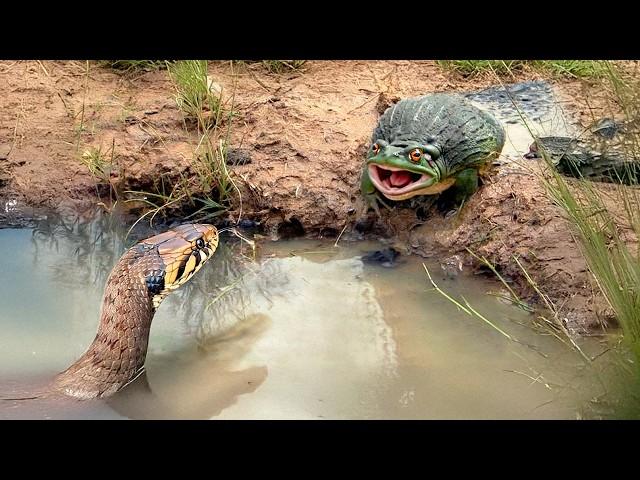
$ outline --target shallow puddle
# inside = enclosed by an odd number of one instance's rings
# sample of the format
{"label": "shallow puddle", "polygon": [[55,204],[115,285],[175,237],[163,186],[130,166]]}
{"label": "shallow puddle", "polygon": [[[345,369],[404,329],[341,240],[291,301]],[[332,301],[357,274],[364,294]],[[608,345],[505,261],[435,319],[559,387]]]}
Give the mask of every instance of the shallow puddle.
{"label": "shallow puddle", "polygon": [[[0,418],[191,418],[236,419],[437,419],[584,418],[592,414],[591,403],[609,389],[573,349],[526,326],[531,324],[531,315],[488,294],[499,286],[482,278],[463,275],[447,277],[436,262],[425,263],[440,287],[453,296],[462,297],[520,343],[508,339],[480,319],[466,314],[430,287],[421,258],[401,257],[392,269],[361,262],[363,253],[384,247],[380,243],[300,240],[262,243],[255,255],[247,246],[224,238],[217,253],[188,284],[166,299],[153,321],[145,374],[108,401],[68,402],[38,400],[0,403]],[[0,266],[4,279],[0,295],[0,397],[29,394],[30,389],[67,367],[82,354],[95,336],[102,290],[110,269],[133,239],[125,240],[123,226],[101,224],[41,226],[37,229],[0,229]],[[597,339],[582,339],[580,344],[587,354],[596,355],[605,348]]]}

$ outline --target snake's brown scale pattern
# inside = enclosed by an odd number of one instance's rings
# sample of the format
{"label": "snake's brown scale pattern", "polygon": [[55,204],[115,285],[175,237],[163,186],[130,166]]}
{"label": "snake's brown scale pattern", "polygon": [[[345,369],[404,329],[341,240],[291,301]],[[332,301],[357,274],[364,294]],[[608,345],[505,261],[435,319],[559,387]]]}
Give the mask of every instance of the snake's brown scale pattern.
{"label": "snake's brown scale pattern", "polygon": [[[86,352],[69,368],[57,376],[53,383],[53,390],[81,399],[110,396],[137,377],[142,371],[147,352],[151,322],[157,306],[164,297],[184,283],[211,257],[218,244],[218,234],[214,226],[202,224],[190,224],[181,226],[145,240],[128,250],[121,258],[110,274],[107,281],[103,298],[100,323],[96,337]],[[160,279],[161,285],[157,291],[150,287],[149,279]]]}

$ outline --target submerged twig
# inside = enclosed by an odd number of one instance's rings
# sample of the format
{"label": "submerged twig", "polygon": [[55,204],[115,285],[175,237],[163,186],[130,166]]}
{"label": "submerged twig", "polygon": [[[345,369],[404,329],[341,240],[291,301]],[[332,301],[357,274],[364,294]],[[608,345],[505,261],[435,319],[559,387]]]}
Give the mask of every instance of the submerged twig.
{"label": "submerged twig", "polygon": [[349,224],[345,224],[344,228],[342,230],[338,236],[334,244],[334,247],[338,247],[338,243],[341,237],[345,231],[348,225]]}

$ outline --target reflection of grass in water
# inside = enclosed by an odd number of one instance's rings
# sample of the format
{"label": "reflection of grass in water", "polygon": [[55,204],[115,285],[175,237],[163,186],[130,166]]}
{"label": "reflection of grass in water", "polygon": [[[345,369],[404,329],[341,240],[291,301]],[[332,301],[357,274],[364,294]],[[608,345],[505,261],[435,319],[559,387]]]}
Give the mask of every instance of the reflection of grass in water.
{"label": "reflection of grass in water", "polygon": [[39,261],[39,249],[53,250],[64,255],[60,262],[50,265],[55,281],[70,286],[85,287],[88,283],[99,284],[104,284],[108,275],[120,256],[126,249],[124,231],[117,228],[117,223],[112,216],[99,212],[96,218],[89,222],[83,222],[78,218],[65,217],[58,214],[50,214],[45,221],[38,222],[33,231],[32,239],[36,252],[34,262]]}
{"label": "reflection of grass in water", "polygon": [[519,268],[530,286],[544,303],[546,310],[542,311],[537,311],[529,305],[521,300],[506,281],[499,273],[494,265],[483,256],[479,256],[467,248],[468,252],[492,271],[509,292],[508,300],[515,305],[524,310],[536,314],[531,326],[535,330],[540,333],[551,335],[561,342],[577,351],[587,363],[593,360],[578,346],[562,320],[562,308],[557,307],[547,295],[542,292],[539,286],[533,279],[522,264],[514,254],[512,258]]}
{"label": "reflection of grass in water", "polygon": [[[208,262],[212,265],[207,265],[199,272],[198,276],[173,293],[171,305],[175,310],[175,314],[180,316],[183,320],[186,331],[199,337],[206,335],[210,328],[210,322],[207,310],[207,304],[229,285],[243,278],[244,266],[235,256],[232,248],[221,243],[215,254],[215,258]],[[242,292],[233,292],[222,297],[217,306],[216,314],[225,311],[224,317],[237,317],[246,301]]]}
{"label": "reflection of grass in water", "polygon": [[[182,319],[187,335],[193,335],[200,344],[243,321],[245,317],[246,306],[260,296],[268,299],[269,283],[278,271],[272,266],[261,267],[255,264],[252,257],[245,256],[246,248],[244,244],[227,241],[222,241],[212,259],[199,271],[197,276],[168,297],[163,308],[171,308],[176,316]],[[96,217],[88,222],[55,214],[50,215],[46,221],[39,222],[33,231],[32,239],[36,252],[33,262],[47,261],[55,282],[70,288],[86,289],[88,284],[99,288],[105,284],[108,276],[125,250],[140,240],[158,232],[141,227],[128,237],[126,223],[114,215],[99,211]],[[54,251],[61,255],[51,257],[46,251]]]}
{"label": "reflection of grass in water", "polygon": [[199,344],[205,344],[210,338],[218,336],[243,321],[247,315],[247,310],[259,297],[270,302],[271,290],[289,280],[282,275],[276,262],[265,262],[259,265],[249,258],[238,253],[239,244],[230,246],[226,245],[219,247],[216,258],[211,268],[201,270],[200,278],[187,284],[174,294],[173,307],[183,320],[186,331],[195,336]]}

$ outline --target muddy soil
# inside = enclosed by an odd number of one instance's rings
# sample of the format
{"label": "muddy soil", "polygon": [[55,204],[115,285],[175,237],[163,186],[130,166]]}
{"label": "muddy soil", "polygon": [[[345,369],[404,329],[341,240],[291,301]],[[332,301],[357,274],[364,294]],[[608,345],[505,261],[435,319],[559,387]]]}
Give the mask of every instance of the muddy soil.
{"label": "muddy soil", "polygon": [[[271,75],[259,65],[212,61],[209,73],[235,111],[230,125],[232,154],[244,160],[232,168],[243,202],[236,201],[229,217],[257,220],[269,235],[357,236],[353,228],[358,220],[358,186],[363,157],[380,112],[399,98],[437,91],[473,91],[495,84],[490,78],[466,78],[444,71],[433,61],[308,61],[303,71]],[[68,61],[52,62],[0,62],[0,224],[19,223],[39,208],[88,212],[99,203],[109,204],[109,185],[99,185],[81,161],[82,153],[99,148],[114,161],[109,181],[118,191],[159,189],[160,178],[169,185],[182,176],[193,175],[192,158],[198,135],[187,127],[173,97],[173,87],[165,70],[122,74],[93,62]],[[413,211],[405,210],[386,215],[373,230],[388,236],[407,251],[442,259],[445,264],[477,265],[466,252],[466,246],[490,259],[527,299],[537,300],[511,256],[517,254],[530,274],[562,309],[569,325],[578,331],[595,328],[610,317],[594,290],[590,276],[558,208],[551,204],[534,175],[515,169],[499,170],[455,217],[434,214],[425,222],[418,221]],[[565,95],[576,118],[585,123],[609,113],[609,106],[596,87],[572,80],[546,79]],[[538,72],[520,72],[511,81],[541,79]]]}

